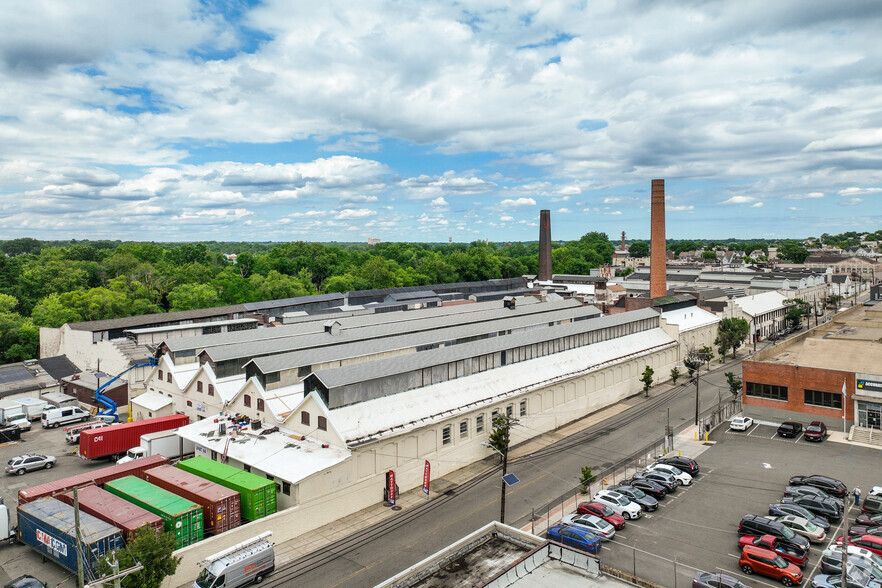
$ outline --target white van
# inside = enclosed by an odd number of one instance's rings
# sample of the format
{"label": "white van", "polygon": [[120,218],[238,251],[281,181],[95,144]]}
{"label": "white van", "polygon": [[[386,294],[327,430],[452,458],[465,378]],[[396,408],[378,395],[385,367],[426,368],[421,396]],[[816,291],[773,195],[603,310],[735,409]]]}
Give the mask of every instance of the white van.
{"label": "white van", "polygon": [[44,428],[55,428],[61,425],[76,422],[84,422],[92,418],[89,412],[77,406],[66,406],[60,408],[48,407],[44,409],[41,415],[41,423]]}
{"label": "white van", "polygon": [[224,551],[209,557],[204,561],[200,563],[203,569],[194,583],[192,588],[236,588],[250,584],[260,584],[274,570],[275,564],[273,544],[267,539],[273,534],[270,530]]}

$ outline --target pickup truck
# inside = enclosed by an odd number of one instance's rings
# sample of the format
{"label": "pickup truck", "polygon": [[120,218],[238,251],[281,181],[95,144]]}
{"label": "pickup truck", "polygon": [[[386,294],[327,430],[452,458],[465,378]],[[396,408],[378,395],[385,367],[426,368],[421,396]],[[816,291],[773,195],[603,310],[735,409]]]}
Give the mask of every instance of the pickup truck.
{"label": "pickup truck", "polygon": [[67,443],[72,444],[76,444],[79,442],[80,434],[83,430],[100,428],[108,426],[110,425],[106,422],[102,421],[89,421],[91,422],[81,423],[64,429]]}
{"label": "pickup truck", "polygon": [[787,561],[791,562],[800,567],[805,567],[808,556],[808,551],[793,545],[783,543],[773,536],[769,535],[756,536],[746,535],[739,538],[739,549],[743,549],[744,545],[751,545],[768,549],[773,551]]}

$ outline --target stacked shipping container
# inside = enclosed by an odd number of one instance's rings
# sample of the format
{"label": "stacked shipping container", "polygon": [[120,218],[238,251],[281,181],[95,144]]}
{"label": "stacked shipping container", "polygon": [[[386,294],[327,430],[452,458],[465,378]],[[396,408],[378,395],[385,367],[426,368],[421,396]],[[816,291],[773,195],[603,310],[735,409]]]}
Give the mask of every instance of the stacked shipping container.
{"label": "stacked shipping container", "polygon": [[177,467],[198,476],[239,492],[241,497],[241,518],[251,521],[258,519],[276,512],[276,489],[275,482],[228,465],[216,462],[204,457],[199,456],[178,462]]}
{"label": "stacked shipping container", "polygon": [[144,471],[140,477],[146,481],[198,504],[203,508],[204,534],[214,535],[239,526],[241,519],[241,500],[239,492],[169,465],[164,465]]}
{"label": "stacked shipping container", "polygon": [[[116,527],[123,531],[125,542],[133,539],[138,529],[146,525],[151,527],[158,531],[163,529],[163,520],[158,516],[146,510],[96,486],[87,486],[77,490],[77,497],[80,510]],[[58,499],[67,504],[73,506],[74,502],[73,491],[56,495]]]}
{"label": "stacked shipping container", "polygon": [[79,456],[85,459],[93,459],[124,454],[130,449],[139,445],[141,435],[174,429],[189,424],[189,416],[176,414],[128,423],[115,424],[111,426],[97,429],[88,429],[81,432],[79,442]]}
{"label": "stacked shipping container", "polygon": [[203,537],[203,511],[200,505],[165,490],[134,476],[129,476],[106,483],[104,487],[107,491],[118,496],[159,516],[163,519],[165,529],[175,534],[177,549],[201,541]]}

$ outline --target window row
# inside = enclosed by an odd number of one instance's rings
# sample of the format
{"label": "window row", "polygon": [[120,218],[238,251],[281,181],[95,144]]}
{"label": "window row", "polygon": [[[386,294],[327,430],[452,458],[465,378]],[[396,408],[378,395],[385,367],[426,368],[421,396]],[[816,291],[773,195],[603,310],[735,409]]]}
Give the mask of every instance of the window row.
{"label": "window row", "polygon": [[[475,417],[475,434],[482,434],[485,430],[485,414],[480,414]],[[469,435],[469,419],[465,419],[459,422],[459,438],[467,438]],[[445,426],[442,430],[442,445],[449,445],[452,441],[452,426]],[[527,406],[527,400],[520,400],[518,408],[520,417],[528,415]],[[508,405],[505,409],[507,418],[512,418],[514,415],[514,405]],[[489,425],[492,427],[493,422],[500,414],[500,409],[493,409]]]}
{"label": "window row", "polygon": [[747,382],[745,388],[747,396],[782,401],[788,401],[788,388],[785,386]]}

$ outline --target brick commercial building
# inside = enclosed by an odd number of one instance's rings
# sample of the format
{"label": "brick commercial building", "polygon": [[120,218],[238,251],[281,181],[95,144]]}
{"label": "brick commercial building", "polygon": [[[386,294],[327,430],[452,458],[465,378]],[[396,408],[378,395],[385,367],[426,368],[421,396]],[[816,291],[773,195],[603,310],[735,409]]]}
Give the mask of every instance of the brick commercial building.
{"label": "brick commercial building", "polygon": [[839,314],[831,321],[760,353],[743,363],[743,402],[745,415],[770,420],[794,420],[805,423],[815,420],[824,421],[830,429],[841,430],[856,425],[860,427],[882,428],[882,312],[882,308],[857,306]]}

